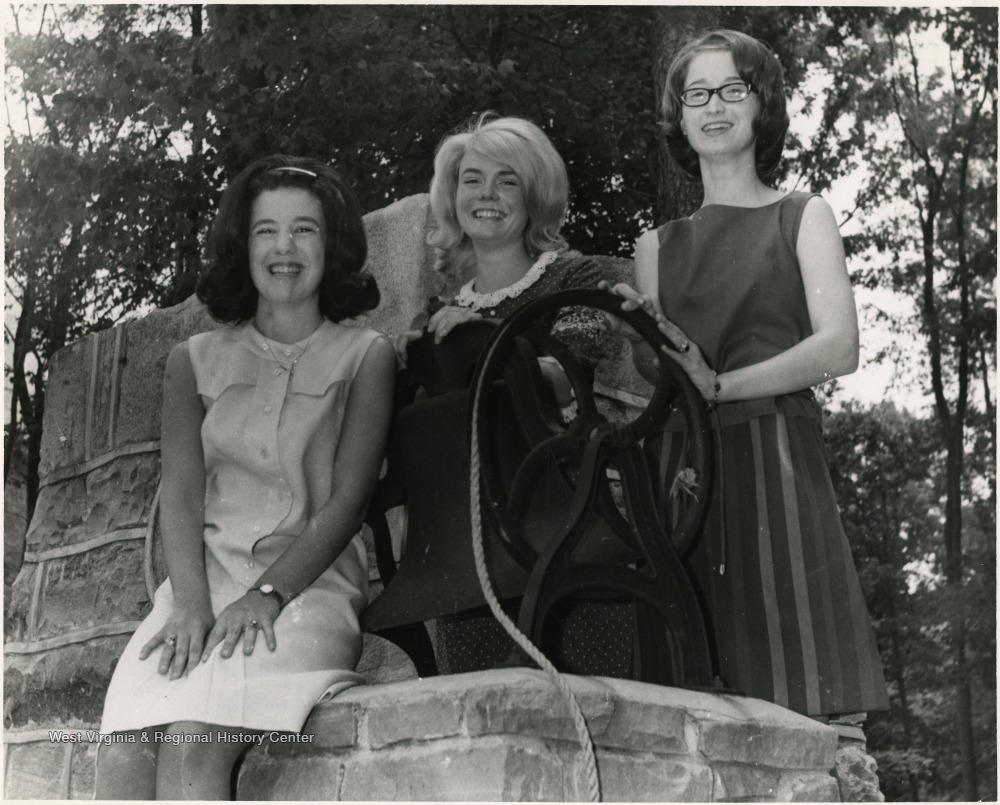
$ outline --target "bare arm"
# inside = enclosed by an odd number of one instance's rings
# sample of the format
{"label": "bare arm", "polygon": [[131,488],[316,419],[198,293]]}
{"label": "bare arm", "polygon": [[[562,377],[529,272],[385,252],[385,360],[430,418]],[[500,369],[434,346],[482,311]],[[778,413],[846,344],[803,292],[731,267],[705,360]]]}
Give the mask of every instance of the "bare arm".
{"label": "bare arm", "polygon": [[[599,287],[623,297],[622,310],[629,311],[641,309],[655,318],[661,326],[662,314],[658,299],[658,236],[656,230],[649,230],[637,240],[634,255],[635,288],[625,283],[618,283],[613,287],[607,282],[600,282]],[[616,317],[608,316],[607,323],[610,330],[623,334],[630,341],[634,366],[644,379],[655,385],[659,374],[659,358],[654,349],[632,328]]]}
{"label": "bare arm", "polygon": [[303,591],[334,562],[361,527],[382,464],[391,416],[396,365],[393,348],[387,340],[380,338],[370,347],[351,386],[334,466],[332,495],[283,554],[258,580],[258,584],[269,583],[284,593],[296,595]]}
{"label": "bare arm", "polygon": [[[659,300],[658,254],[659,244],[657,230],[649,230],[637,240],[634,255],[634,267],[638,297],[635,305],[644,309],[653,316],[663,315]],[[638,372],[648,381],[655,384],[658,378],[659,366],[659,359],[652,346],[643,339],[631,341],[633,362]]]}
{"label": "bare arm", "polygon": [[[705,399],[716,399],[720,402],[750,399],[799,391],[853,371],[857,368],[859,345],[857,317],[842,241],[831,209],[823,199],[812,198],[803,212],[796,248],[813,333],[786,351],[759,363],[718,375],[705,361],[700,350],[681,329],[661,316],[658,320],[661,330],[676,347],[691,343],[690,351],[670,353],[689,375]],[[637,245],[637,274],[640,279],[640,292],[646,293],[638,267],[640,250]]]}
{"label": "bare arm", "polygon": [[719,401],[748,399],[798,391],[855,371],[858,365],[859,338],[856,308],[847,270],[843,245],[833,212],[824,200],[813,197],[805,207],[797,241],[797,252],[813,334],[779,355],[757,364],[721,374]]}
{"label": "bare arm", "polygon": [[[334,562],[360,528],[381,467],[391,416],[396,365],[393,347],[387,339],[379,338],[370,347],[351,385],[333,472],[333,494],[284,552],[259,578],[256,585],[271,584],[285,596],[294,596],[302,592]],[[222,641],[222,656],[230,656],[241,634],[245,632],[243,653],[252,654],[254,633],[243,628],[253,620],[259,624],[272,651],[276,648],[273,627],[279,608],[276,600],[256,592],[249,592],[221,613],[204,649],[203,660]]]}
{"label": "bare arm", "polygon": [[206,573],[203,535],[205,482],[204,459],[200,432],[204,414],[186,342],[175,347],[168,357],[164,379],[162,409],[160,519],[165,557],[174,598],[174,610],[164,627],[140,650],[140,659],[145,659],[158,645],[164,645],[159,670],[175,679],[187,670],[189,655],[195,663],[201,654],[204,638],[214,621]]}

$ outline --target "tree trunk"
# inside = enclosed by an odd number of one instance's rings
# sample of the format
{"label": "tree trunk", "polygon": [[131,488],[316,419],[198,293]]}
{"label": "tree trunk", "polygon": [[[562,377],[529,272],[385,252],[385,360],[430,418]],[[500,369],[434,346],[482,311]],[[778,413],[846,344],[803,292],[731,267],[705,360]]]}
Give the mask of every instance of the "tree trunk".
{"label": "tree trunk", "polygon": [[18,417],[18,400],[17,395],[12,389],[8,426],[5,436],[4,471],[4,477],[5,485],[8,480],[12,464],[12,460],[14,449],[16,444]]}
{"label": "tree trunk", "polygon": [[[947,433],[945,532],[945,572],[947,583],[956,593],[960,592],[964,582],[962,534],[962,478],[964,462],[964,411],[962,417],[956,414]],[[972,697],[966,649],[966,621],[964,612],[958,607],[952,619],[952,651],[955,665],[956,723],[961,757],[965,759],[960,767],[964,800],[969,802],[979,800],[976,757],[977,753],[973,722]]]}
{"label": "tree trunk", "polygon": [[[964,462],[964,445],[970,368],[967,354],[968,322],[967,304],[968,266],[962,266],[958,269],[962,295],[959,342],[955,346],[959,353],[955,368],[959,390],[953,411],[946,398],[943,365],[946,351],[936,298],[934,240],[939,208],[939,194],[930,194],[925,218],[922,223],[924,256],[923,311],[928,330],[928,347],[936,411],[946,447],[946,455],[944,545],[945,549],[944,566],[946,582],[958,597],[964,583],[962,531],[962,485]],[[955,664],[956,728],[960,754],[964,761],[960,767],[964,801],[978,801],[977,751],[973,725],[971,688],[966,650],[966,631],[965,614],[957,607],[951,621],[951,648]]]}
{"label": "tree trunk", "polygon": [[42,413],[44,409],[44,381],[40,380],[43,372],[39,371],[36,376],[35,381],[34,405],[35,415],[31,420],[25,422],[27,454],[25,477],[26,501],[26,522],[30,524],[36,504],[40,487],[39,467],[40,463],[40,450],[42,439]]}
{"label": "tree trunk", "polygon": [[[900,616],[895,589],[890,588],[887,592],[886,616],[888,627],[891,661],[886,673],[895,681],[899,706],[898,717],[903,730],[907,746],[915,746],[912,726],[913,718],[910,706],[906,671],[907,667],[903,655],[899,621]],[[901,565],[898,547],[894,538],[901,531],[903,518],[896,510],[895,501],[883,495],[880,508],[886,519],[880,530],[883,536],[881,540],[879,562],[884,566],[897,567]],[[920,785],[912,771],[908,768],[906,776],[911,801],[920,801]]]}
{"label": "tree trunk", "polygon": [[[661,6],[654,9],[656,32],[656,52],[654,62],[654,81],[655,93],[654,104],[657,120],[661,120],[661,106],[667,70],[677,51],[687,40],[718,26],[720,19],[719,7],[708,6]],[[669,156],[665,139],[662,135],[658,137],[658,165],[659,169],[656,223],[660,224],[690,215],[701,203],[704,194],[701,185],[688,180]]]}
{"label": "tree trunk", "polygon": [[[37,409],[31,398],[25,368],[30,346],[32,322],[35,311],[35,290],[34,277],[28,273],[21,301],[21,311],[15,333],[12,360],[12,405],[10,429],[7,439],[9,453],[5,457],[5,481],[13,454],[13,448],[18,429],[14,413],[20,407],[20,419],[27,449],[27,463],[25,469],[26,507],[26,519],[30,522],[38,492],[38,457],[40,453],[41,423],[41,411]],[[39,366],[33,383],[36,388],[45,381]]]}

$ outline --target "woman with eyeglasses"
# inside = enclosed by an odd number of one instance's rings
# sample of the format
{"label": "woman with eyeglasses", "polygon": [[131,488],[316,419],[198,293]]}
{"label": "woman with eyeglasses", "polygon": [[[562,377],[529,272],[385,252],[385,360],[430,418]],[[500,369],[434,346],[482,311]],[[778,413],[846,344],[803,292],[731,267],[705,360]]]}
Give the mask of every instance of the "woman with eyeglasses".
{"label": "woman with eyeglasses", "polygon": [[[716,440],[716,467],[705,529],[688,558],[701,587],[713,633],[718,672],[727,686],[814,717],[828,718],[887,708],[887,692],[872,629],[849,546],[839,516],[822,443],[821,412],[810,387],[856,370],[859,348],[857,316],[838,225],[829,205],[816,194],[782,191],[772,186],[788,125],[782,67],[767,45],[741,33],[722,29],[697,38],[682,48],[667,73],[662,109],[668,149],[688,177],[705,189],[703,205],[688,218],[672,221],[639,237],[635,254],[636,288],[616,285],[625,309],[642,308],[655,317],[673,349],[663,351],[685,370],[710,407]],[[685,436],[680,419],[668,423],[657,449],[664,515],[669,520],[678,500],[669,493],[684,466]],[[648,375],[659,358],[644,341],[632,341],[638,371]]]}

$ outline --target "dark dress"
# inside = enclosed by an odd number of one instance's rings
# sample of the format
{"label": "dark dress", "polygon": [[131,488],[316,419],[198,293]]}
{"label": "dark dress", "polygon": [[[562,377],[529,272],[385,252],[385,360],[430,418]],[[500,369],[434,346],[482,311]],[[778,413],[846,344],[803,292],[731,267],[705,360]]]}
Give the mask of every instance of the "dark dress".
{"label": "dark dress", "polygon": [[[607,279],[595,259],[572,252],[545,252],[519,282],[495,293],[479,294],[474,289],[474,280],[467,283],[460,290],[451,304],[478,312],[485,318],[503,320],[531,302],[558,291],[576,288],[596,288],[601,279]],[[605,332],[602,313],[589,309],[569,308],[560,311],[552,317],[552,333],[574,351],[586,364],[595,365],[602,355]]]}
{"label": "dark dress", "polygon": [[[631,648],[631,610],[617,603],[584,602],[565,614],[564,638],[559,648],[563,660],[580,673],[615,676],[628,676]],[[521,281],[496,293],[477,294],[471,281],[461,289],[451,304],[473,310],[490,319],[504,320],[532,301],[561,290],[575,288],[596,288],[600,280],[608,278],[597,260],[573,252],[549,253],[542,255]],[[511,654],[514,644],[490,612],[475,611],[464,615],[439,619],[436,625],[438,662],[440,673],[460,673],[499,667]],[[551,315],[551,333],[569,347],[585,366],[595,366],[604,354],[606,337],[603,314],[590,308],[564,308]],[[508,614],[516,622],[519,599],[504,605]]]}
{"label": "dark dress", "polygon": [[[811,716],[886,709],[888,700],[881,664],[850,548],[842,526],[825,457],[819,407],[810,389],[793,394],[720,404],[715,426],[720,434],[716,474],[705,529],[689,558],[709,612],[720,675],[727,686]],[[659,229],[659,297],[664,311],[702,350],[708,363],[720,373],[759,363],[794,346],[812,332],[796,250],[799,225],[810,194],[793,193],[761,209],[708,205],[687,219],[670,222]],[[683,423],[670,421],[660,444],[659,484],[663,509],[673,509],[678,501],[668,493],[684,460]]]}

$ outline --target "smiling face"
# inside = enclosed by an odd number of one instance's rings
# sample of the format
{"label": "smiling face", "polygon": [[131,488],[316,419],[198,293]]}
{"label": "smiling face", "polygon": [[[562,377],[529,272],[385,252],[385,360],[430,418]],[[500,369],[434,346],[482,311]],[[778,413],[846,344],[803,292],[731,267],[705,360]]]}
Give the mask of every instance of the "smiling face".
{"label": "smiling face", "polygon": [[458,223],[463,232],[468,235],[474,244],[507,245],[515,241],[521,242],[528,222],[523,183],[511,167],[472,150],[467,150],[460,163],[455,205]]}
{"label": "smiling face", "polygon": [[311,303],[318,305],[320,285],[324,275],[325,221],[322,205],[314,195],[304,189],[285,187],[262,191],[254,201],[251,210],[248,247],[251,278],[259,294],[258,306],[268,304],[274,307],[285,307]]}
{"label": "smiling face", "polygon": [[[716,94],[712,95],[707,105],[693,108],[684,106],[682,110],[682,122],[689,143],[702,159],[718,155],[732,155],[748,153],[752,161],[754,156],[755,138],[753,123],[759,111],[759,97],[752,91],[745,101],[734,103],[726,103]],[[742,81],[730,51],[726,50],[709,50],[697,54],[691,59],[684,82],[684,89],[703,88],[716,88],[728,83]]]}

